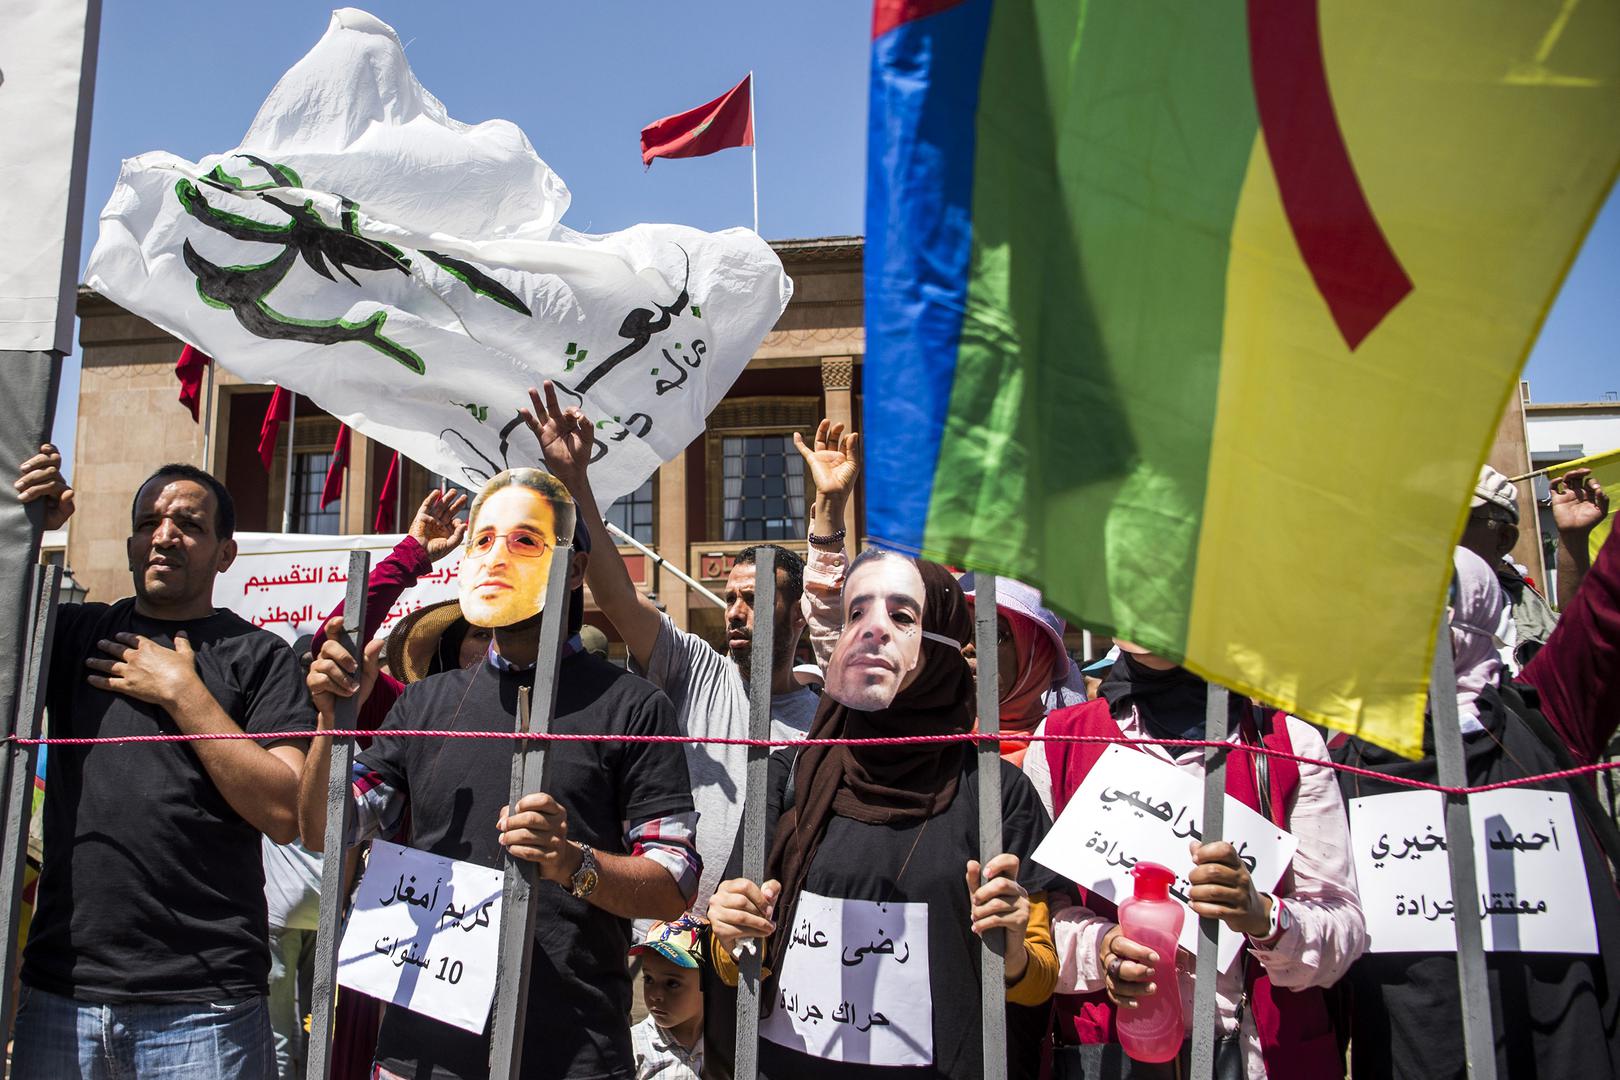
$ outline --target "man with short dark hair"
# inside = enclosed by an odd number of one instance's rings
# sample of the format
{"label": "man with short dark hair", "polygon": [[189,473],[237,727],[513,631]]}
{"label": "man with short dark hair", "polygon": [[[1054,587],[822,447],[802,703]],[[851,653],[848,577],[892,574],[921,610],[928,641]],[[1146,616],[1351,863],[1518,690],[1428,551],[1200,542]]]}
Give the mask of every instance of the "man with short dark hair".
{"label": "man with short dark hair", "polygon": [[[161,1075],[271,1077],[274,1069],[265,993],[270,964],[259,833],[283,843],[297,835],[296,802],[301,741],[217,740],[184,744],[59,746],[49,756],[44,814],[45,851],[36,909],[24,958],[12,1071],[14,1077]],[[50,734],[56,737],[307,732],[315,722],[296,659],[283,640],[212,604],[213,581],[235,559],[234,511],[229,492],[214,477],[192,466],[172,463],[157,470],[135,493],[127,552],[135,596],[112,603],[68,604],[58,612],[48,690]],[[48,445],[20,467],[19,499],[44,502],[46,528],[59,528],[73,511],[72,492],[60,474],[60,454]]]}
{"label": "man with short dark hair", "polygon": [[[561,409],[552,385],[547,382],[543,402],[539,392],[530,390],[533,410],[524,414],[542,447],[548,469],[566,484],[590,533],[594,552],[587,578],[594,601],[622,636],[633,662],[676,704],[679,731],[691,736],[745,739],[749,734],[748,685],[755,618],[755,546],[739,552],[727,577],[725,591],[726,651],[723,655],[697,635],[680,630],[632,581],[599,509],[587,473],[595,430],[577,408]],[[705,866],[694,911],[701,915],[721,878],[741,818],[747,755],[744,746],[688,743],[685,747],[694,801],[699,813],[697,845]],[[804,589],[804,561],[785,547],[779,547],[776,560],[777,581],[771,691],[772,736],[781,740],[805,736],[820,701],[814,691],[800,684],[793,672],[795,651],[807,621],[800,602]],[[836,508],[820,517],[837,521],[854,475],[853,457],[839,454],[843,486],[834,495],[818,496],[818,501],[837,499]],[[831,540],[839,566],[830,576],[837,580],[842,573],[842,529]]]}

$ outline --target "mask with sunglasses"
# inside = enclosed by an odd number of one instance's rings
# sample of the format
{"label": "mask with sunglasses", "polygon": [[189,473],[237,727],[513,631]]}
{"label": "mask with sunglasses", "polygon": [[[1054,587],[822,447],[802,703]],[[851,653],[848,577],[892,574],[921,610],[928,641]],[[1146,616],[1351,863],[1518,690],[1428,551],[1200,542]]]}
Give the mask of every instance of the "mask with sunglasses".
{"label": "mask with sunglasses", "polygon": [[459,600],[464,617],[474,626],[497,628],[511,626],[531,618],[541,612],[547,582],[560,537],[572,535],[575,509],[559,486],[557,495],[537,488],[514,476],[511,483],[499,484],[507,474],[499,474],[475,503],[459,575]]}

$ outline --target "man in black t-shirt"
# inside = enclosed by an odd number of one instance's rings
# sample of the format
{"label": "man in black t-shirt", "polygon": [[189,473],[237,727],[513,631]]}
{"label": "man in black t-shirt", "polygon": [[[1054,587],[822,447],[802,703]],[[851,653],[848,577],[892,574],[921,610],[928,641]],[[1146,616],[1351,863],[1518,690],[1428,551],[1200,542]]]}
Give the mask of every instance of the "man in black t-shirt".
{"label": "man in black t-shirt", "polygon": [[[48,760],[44,818],[45,857],[23,966],[12,1073],[18,1080],[84,1075],[274,1076],[265,996],[269,962],[259,834],[284,842],[296,836],[296,797],[302,742],[233,740],[54,748]],[[127,552],[136,595],[113,603],[63,605],[58,614],[47,689],[52,737],[309,731],[314,718],[294,655],[282,640],[212,605],[213,580],[235,559],[234,511],[229,493],[214,477],[189,465],[159,468],[135,493]],[[59,473],[60,455],[48,445],[21,467],[21,501],[44,501],[47,527],[59,527],[72,512],[72,493]]]}
{"label": "man in black t-shirt", "polygon": [[[685,757],[678,743],[564,742],[547,745],[547,788],[506,807],[513,749],[509,740],[388,738],[388,730],[513,731],[519,687],[532,686],[539,645],[538,606],[551,558],[572,530],[573,504],[559,482],[536,469],[517,469],[493,477],[472,507],[462,571],[461,608],[469,623],[494,627],[494,641],[484,662],[410,683],[355,766],[356,827],[347,839],[350,846],[396,833],[409,808],[409,844],[418,849],[492,868],[504,867],[506,854],[534,862],[548,883],[540,886],[522,1060],[524,1078],[635,1077],[628,1022],[632,988],[624,961],[632,918],[673,920],[686,910],[696,891],[701,865],[692,843],[695,820]],[[676,735],[670,700],[649,683],[583,651],[579,641],[580,606],[574,604],[559,677],[553,732],[604,735]],[[392,1005],[385,1013],[376,1047],[377,1077],[417,1080],[465,1080],[488,1075],[489,1039]],[[375,678],[373,649],[359,681],[346,651],[329,641],[309,680],[323,729],[332,726],[335,696],[363,692]],[[324,846],[330,740],[315,740],[303,772],[299,815],[306,847]],[[588,555],[573,553],[569,587],[580,590]]]}

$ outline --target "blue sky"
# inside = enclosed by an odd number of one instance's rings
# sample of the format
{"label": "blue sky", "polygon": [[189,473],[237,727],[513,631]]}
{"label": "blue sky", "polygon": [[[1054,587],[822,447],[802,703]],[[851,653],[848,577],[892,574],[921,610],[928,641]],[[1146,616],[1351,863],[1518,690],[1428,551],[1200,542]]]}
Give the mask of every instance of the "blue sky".
{"label": "blue sky", "polygon": [[[398,30],[418,77],[457,118],[471,123],[498,117],[515,121],[574,194],[567,224],[592,233],[611,231],[641,221],[673,221],[711,229],[750,222],[750,156],[743,150],[640,167],[637,136],[644,123],[719,96],[752,68],[756,78],[761,232],[770,239],[862,233],[870,0],[818,0],[813,4],[768,4],[753,0],[684,0],[679,2],[449,4],[374,0],[368,9]],[[275,80],[321,37],[333,6],[329,1],[281,0],[273,5],[213,5],[206,8],[164,0],[105,0],[93,122],[84,255],[95,242],[97,215],[113,186],[121,159],[159,148],[193,160],[234,147]],[[1535,401],[1589,400],[1620,389],[1620,198],[1610,196],[1526,366]],[[78,386],[77,357],[64,373],[55,439],[71,457]]]}

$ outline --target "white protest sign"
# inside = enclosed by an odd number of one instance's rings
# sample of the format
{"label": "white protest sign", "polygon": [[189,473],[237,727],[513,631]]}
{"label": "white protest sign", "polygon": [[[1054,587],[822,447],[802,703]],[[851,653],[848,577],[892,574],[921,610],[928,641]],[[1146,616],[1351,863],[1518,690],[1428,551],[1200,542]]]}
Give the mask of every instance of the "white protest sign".
{"label": "white protest sign", "polygon": [[[1500,790],[1469,797],[1481,896],[1484,946],[1487,951],[1595,954],[1598,950],[1590,896],[1569,794],[1534,790]],[[1371,952],[1455,952],[1455,915],[1444,829],[1444,797],[1437,792],[1411,791],[1352,799],[1349,804],[1353,851]]]}
{"label": "white protest sign", "polygon": [[376,840],[339,948],[339,984],[476,1034],[484,1032],[495,988],[501,916],[502,872]]}
{"label": "white protest sign", "polygon": [[[1170,894],[1185,905],[1193,866],[1188,841],[1204,841],[1195,817],[1203,802],[1203,776],[1187,772],[1148,754],[1115,745],[1105,749],[1032,858],[1085,888],[1117,903],[1133,894],[1132,868],[1139,861],[1160,862],[1178,875]],[[1224,839],[1234,845],[1259,891],[1271,892],[1287,868],[1297,847],[1296,839],[1229,795],[1226,799]],[[1223,924],[1219,930],[1218,968],[1225,972],[1239,953],[1243,938]],[[1198,916],[1188,907],[1179,941],[1182,948],[1196,953]]]}
{"label": "white protest sign", "polygon": [[[400,537],[385,535],[317,535],[266,533],[237,533],[239,553],[232,565],[215,579],[214,603],[290,642],[319,629],[327,614],[344,600],[351,551],[370,550],[374,569],[394,548]],[[398,620],[422,607],[458,596],[458,574],[462,554],[459,548],[442,559],[393,603],[376,636],[385,637]]]}
{"label": "white protest sign", "polygon": [[829,898],[805,891],[799,895],[793,929],[777,981],[777,999],[771,1014],[761,1021],[760,1035],[770,1041],[821,1059],[879,1066],[929,1066],[934,1062],[927,905],[922,903],[885,903]]}

